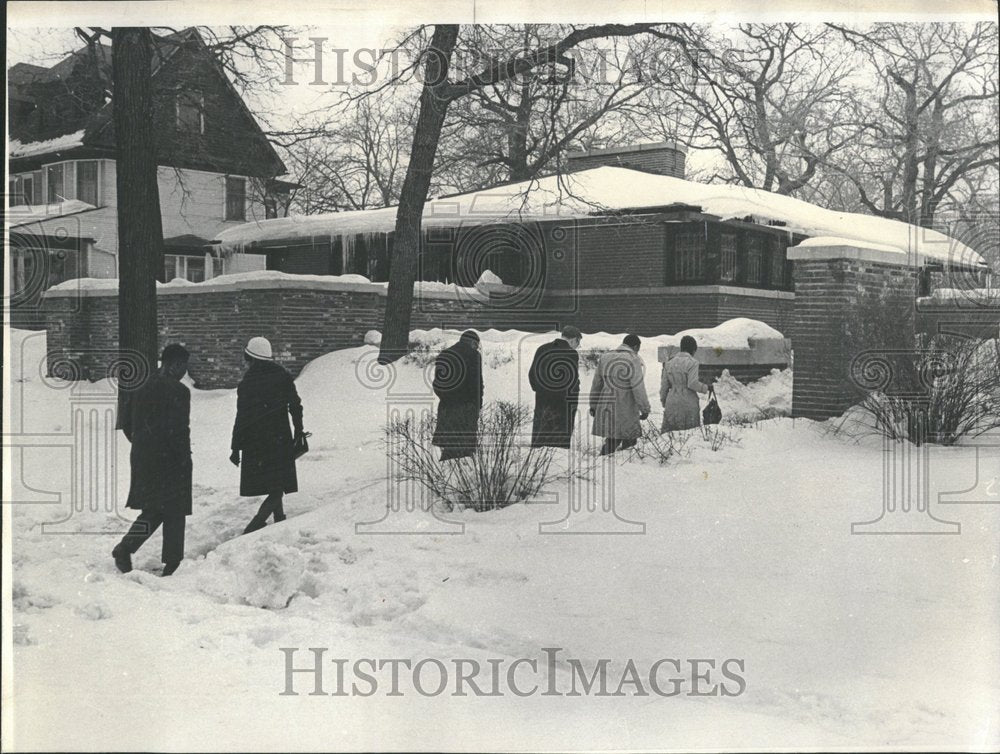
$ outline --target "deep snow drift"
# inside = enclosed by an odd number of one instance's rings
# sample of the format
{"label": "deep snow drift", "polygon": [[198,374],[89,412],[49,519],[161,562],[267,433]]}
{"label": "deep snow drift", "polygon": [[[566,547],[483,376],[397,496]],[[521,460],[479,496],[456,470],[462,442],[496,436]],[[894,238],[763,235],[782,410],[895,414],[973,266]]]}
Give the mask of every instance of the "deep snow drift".
{"label": "deep snow drift", "polygon": [[[103,386],[60,383],[40,376],[46,336],[13,331],[5,417],[11,432],[69,438],[11,452],[14,503],[5,510],[12,531],[14,715],[4,730],[5,744],[20,749],[472,749],[863,747],[996,749],[999,745],[998,505],[936,505],[937,516],[963,524],[958,536],[851,536],[851,523],[875,518],[881,507],[882,457],[878,441],[832,435],[823,424],[783,418],[730,428],[736,440],[715,452],[697,435],[690,440],[690,455],[665,465],[621,459],[614,467],[614,506],[620,519],[644,524],[639,534],[576,535],[564,532],[638,528],[613,522],[601,509],[568,513],[565,497],[534,501],[487,514],[453,513],[448,524],[427,513],[387,517],[386,460],[379,445],[388,403],[419,406],[429,393],[420,357],[378,370],[372,345],[329,354],[311,363],[297,380],[313,450],[298,464],[301,491],[286,498],[287,522],[238,537],[258,501],[239,499],[237,471],[226,461],[236,391],[192,391],[195,508],[187,527],[187,559],[173,578],[159,578],[159,535],[138,552],[132,574],[119,575],[108,554],[128,521],[104,510],[70,513],[72,433],[95,429]],[[326,648],[327,659],[437,659],[454,670],[457,658],[509,668],[519,657],[545,664],[545,648],[561,648],[553,670],[560,690],[570,688],[573,657],[589,671],[606,658],[614,692],[629,660],[645,670],[662,658],[676,658],[688,679],[681,694],[667,698],[626,685],[622,696],[542,696],[547,677],[540,670],[538,693],[518,698],[505,683],[503,696],[453,696],[454,682],[439,696],[421,696],[402,670],[399,696],[387,695],[388,668],[380,672],[377,694],[334,696],[336,665],[326,662],[325,696],[314,696],[309,674],[294,677],[295,696],[285,696],[285,648],[296,648],[294,667],[311,667],[309,647]],[[487,399],[530,401],[525,374],[532,352],[551,336],[483,333]],[[734,696],[693,696],[688,662],[695,659],[742,660],[746,690]],[[786,371],[749,388],[723,383],[718,396],[726,413],[787,405],[792,381]],[[965,490],[975,483],[976,447],[931,449],[931,492]],[[128,490],[127,443],[117,438],[118,504]],[[659,381],[652,342],[642,349],[653,406]],[[998,477],[996,459],[984,453],[981,472]],[[522,663],[516,681],[530,690],[531,675]],[[604,347],[603,336],[586,337],[582,348]],[[437,678],[430,668],[423,680],[433,691]]]}

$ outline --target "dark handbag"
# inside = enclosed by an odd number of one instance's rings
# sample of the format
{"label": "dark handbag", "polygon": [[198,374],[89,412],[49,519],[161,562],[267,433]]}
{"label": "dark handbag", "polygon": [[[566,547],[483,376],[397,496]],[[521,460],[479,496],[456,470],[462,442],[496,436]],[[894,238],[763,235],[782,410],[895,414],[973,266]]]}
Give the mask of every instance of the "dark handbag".
{"label": "dark handbag", "polygon": [[293,441],[293,459],[296,460],[308,452],[309,448],[307,438],[313,433],[307,432],[303,432],[296,435]]}
{"label": "dark handbag", "polygon": [[709,387],[709,400],[702,412],[703,425],[712,425],[721,423],[722,413],[714,392],[714,387]]}

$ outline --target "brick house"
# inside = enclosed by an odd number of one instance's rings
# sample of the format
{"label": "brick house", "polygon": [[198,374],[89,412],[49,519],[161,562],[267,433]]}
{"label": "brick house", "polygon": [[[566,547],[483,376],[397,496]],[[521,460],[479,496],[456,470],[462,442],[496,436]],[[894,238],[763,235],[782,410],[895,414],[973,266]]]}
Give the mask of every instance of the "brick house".
{"label": "brick house", "polygon": [[[19,62],[8,70],[9,146],[8,150],[11,250],[11,280],[15,306],[23,303],[26,313],[41,290],[73,277],[116,277],[117,269],[116,147],[110,93],[111,47],[96,43],[47,68]],[[153,76],[159,191],[164,236],[162,280],[182,277],[196,282],[226,272],[263,268],[264,256],[220,255],[207,244],[225,228],[276,214],[275,207],[292,185],[275,179],[287,169],[196,29],[189,29],[157,39],[154,51]]]}
{"label": "brick house", "polygon": [[[570,154],[566,173],[459,195],[432,198],[425,207],[418,279],[472,286],[487,269],[505,284],[490,297],[499,323],[514,317],[523,328],[532,317],[542,329],[571,322],[587,332],[602,331],[657,335],[697,327],[710,327],[735,317],[753,317],[785,332],[795,304],[789,248],[853,244],[881,246],[926,271],[959,266],[982,270],[978,254],[944,235],[882,218],[830,211],[793,198],[736,186],[702,184],[684,180],[684,150],[672,142]],[[388,280],[396,208],[252,221],[219,234],[219,249],[266,254],[268,268],[289,273],[323,275],[361,274],[375,282]]]}

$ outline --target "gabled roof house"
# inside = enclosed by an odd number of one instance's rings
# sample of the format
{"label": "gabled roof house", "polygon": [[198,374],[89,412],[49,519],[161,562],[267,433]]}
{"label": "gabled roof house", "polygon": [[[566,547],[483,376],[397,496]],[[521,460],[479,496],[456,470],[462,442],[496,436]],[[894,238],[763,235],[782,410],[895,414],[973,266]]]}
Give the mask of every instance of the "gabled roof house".
{"label": "gabled roof house", "polygon": [[[73,277],[114,277],[117,273],[116,141],[112,116],[111,47],[94,43],[50,67],[19,63],[8,69],[9,144],[8,149],[12,291],[14,307],[28,316],[41,290]],[[196,29],[192,28],[156,39],[152,75],[159,190],[164,236],[163,280],[181,277],[197,281],[225,272],[261,269],[265,258],[214,254],[208,243],[226,228],[274,215],[274,191],[288,191],[289,183],[275,180],[287,170],[249,109]]]}

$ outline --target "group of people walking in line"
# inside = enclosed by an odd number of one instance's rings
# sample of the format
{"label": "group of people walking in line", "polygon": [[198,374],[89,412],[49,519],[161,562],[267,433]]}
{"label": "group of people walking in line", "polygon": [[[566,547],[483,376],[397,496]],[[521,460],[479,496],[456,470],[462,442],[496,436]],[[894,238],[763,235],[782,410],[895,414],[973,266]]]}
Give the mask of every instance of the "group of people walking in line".
{"label": "group of people walking in line", "polygon": [[[590,390],[589,403],[593,435],[605,438],[600,453],[606,455],[634,446],[643,432],[641,424],[650,414],[643,363],[639,356],[641,342],[638,336],[629,333],[618,347],[601,356]],[[440,401],[432,444],[441,448],[441,460],[471,456],[477,448],[479,415],[483,405],[483,384],[479,335],[470,329],[463,333],[456,344],[443,350],[436,359],[433,388]],[[537,349],[528,372],[529,383],[535,395],[531,443],[533,447],[569,448],[580,400],[579,353],[583,335],[575,326],[565,326],[559,337]],[[683,336],[679,352],[667,362],[662,372],[659,395],[663,410],[662,432],[695,428],[700,425],[699,393],[708,393],[711,387],[699,380],[699,363],[694,357],[698,345],[692,336]]]}
{"label": "group of people walking in line", "polygon": [[[182,345],[171,344],[162,349],[160,369],[123,402],[120,425],[130,443],[131,483],[126,507],[142,511],[112,553],[117,568],[125,574],[132,569],[131,556],[162,526],[163,576],[174,574],[184,556],[185,518],[192,514],[192,467],[190,433],[190,391],[181,381],[188,369],[190,355]],[[270,342],[262,337],[254,337],[244,347],[245,372],[237,390],[237,409],[232,435],[230,461],[240,468],[240,496],[265,498],[243,532],[249,533],[284,520],[283,495],[298,491],[294,449],[304,436],[303,407],[290,374],[274,360]],[[433,389],[440,401],[432,443],[440,448],[442,461],[466,457],[476,452],[484,389],[479,335],[472,330],[464,332],[457,343],[441,352],[435,362]],[[642,433],[641,424],[650,414],[638,336],[630,333],[617,348],[601,355],[589,396],[592,434],[603,438],[602,456],[634,446]],[[565,326],[557,339],[538,347],[527,375],[535,397],[531,446],[569,448],[580,400],[579,351],[583,334],[575,327]],[[668,361],[662,373],[660,397],[664,412],[662,432],[699,427],[699,394],[711,389],[699,380],[695,338],[686,335],[680,342],[681,352]]]}
{"label": "group of people walking in line", "polygon": [[[142,511],[112,553],[117,568],[125,574],[132,570],[131,557],[158,528],[163,527],[162,559],[164,576],[174,574],[184,556],[185,518],[192,514],[192,467],[190,433],[190,390],[180,382],[188,370],[189,352],[179,344],[169,344],[162,351],[159,371],[124,401],[119,424],[130,443],[131,482],[126,507]],[[285,520],[282,496],[298,491],[294,450],[297,441],[304,436],[302,404],[290,374],[274,360],[270,342],[261,336],[249,340],[243,352],[247,368],[237,390],[237,410],[232,435],[230,461],[240,468],[240,496],[265,497],[257,512],[244,530],[246,534],[260,529],[272,518],[275,523]]]}

